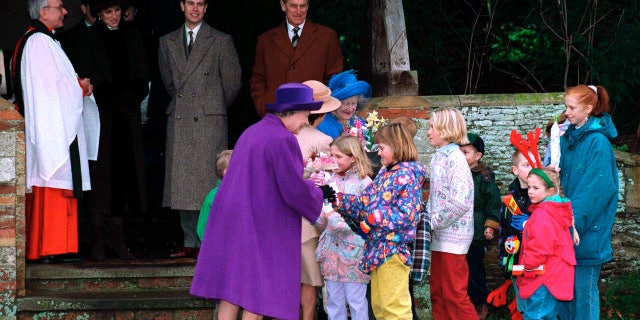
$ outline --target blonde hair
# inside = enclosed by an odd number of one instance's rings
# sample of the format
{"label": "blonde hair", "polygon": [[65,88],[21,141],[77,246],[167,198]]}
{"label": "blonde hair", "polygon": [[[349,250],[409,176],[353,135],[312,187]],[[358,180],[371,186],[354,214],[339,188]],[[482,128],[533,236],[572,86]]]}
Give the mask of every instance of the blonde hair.
{"label": "blonde hair", "polygon": [[[534,168],[535,170],[532,169],[528,176],[536,175],[543,179],[543,180],[547,189],[552,188],[556,189],[556,193],[564,197],[564,194],[560,182],[559,174],[553,169],[546,167],[542,168]],[[546,182],[550,182],[553,186],[548,186]],[[541,172],[543,174],[540,174],[540,170]]]}
{"label": "blonde hair", "polygon": [[511,158],[513,167],[514,166],[517,166],[521,157],[525,157],[524,156],[520,150],[515,150],[517,151],[514,151]]}
{"label": "blonde hair", "polygon": [[392,118],[389,120],[388,124],[394,123],[398,123],[402,124],[409,134],[414,138],[417,133],[417,126],[414,120],[406,116],[397,116],[399,117]]}
{"label": "blonde hair", "polygon": [[457,143],[455,144],[462,145],[469,144],[467,136],[467,128],[465,119],[461,112],[457,109],[445,107],[436,110],[431,113],[431,121],[433,130],[438,133],[443,141]]}
{"label": "blonde hair", "polygon": [[374,143],[383,143],[389,146],[393,150],[394,160],[399,162],[414,161],[418,160],[418,152],[412,137],[407,131],[403,125],[399,123],[388,123],[390,124],[383,125],[376,133],[374,137]]}
{"label": "blonde hair", "polygon": [[232,152],[232,150],[224,150],[219,153],[218,154],[216,158],[215,169],[217,176],[221,179],[223,178],[225,170],[227,169],[231,158]]}
{"label": "blonde hair", "polygon": [[342,135],[331,142],[330,146],[335,146],[339,151],[348,156],[353,157],[355,161],[355,165],[358,169],[358,176],[361,180],[367,176],[372,176],[373,174],[372,166],[368,157],[364,150],[364,149],[357,137],[348,135]]}

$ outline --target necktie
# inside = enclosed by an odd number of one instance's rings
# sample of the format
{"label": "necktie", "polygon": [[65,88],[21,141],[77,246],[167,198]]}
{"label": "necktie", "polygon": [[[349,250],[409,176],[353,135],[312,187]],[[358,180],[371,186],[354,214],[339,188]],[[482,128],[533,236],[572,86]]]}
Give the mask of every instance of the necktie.
{"label": "necktie", "polygon": [[293,30],[294,34],[292,38],[292,44],[294,48],[296,47],[299,39],[298,30],[299,32],[299,27],[294,27]]}
{"label": "necktie", "polygon": [[189,37],[188,50],[189,55],[192,49],[194,40],[193,37],[193,31],[192,31],[187,32],[189,33]]}

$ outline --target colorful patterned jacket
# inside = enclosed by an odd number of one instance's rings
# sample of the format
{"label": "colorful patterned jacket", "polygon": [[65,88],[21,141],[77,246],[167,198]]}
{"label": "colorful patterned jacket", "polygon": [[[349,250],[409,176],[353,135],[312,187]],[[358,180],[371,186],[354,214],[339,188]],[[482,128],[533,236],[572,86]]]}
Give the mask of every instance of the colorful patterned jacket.
{"label": "colorful patterned jacket", "polygon": [[346,214],[359,223],[365,219],[373,221],[373,225],[365,240],[364,255],[359,267],[362,272],[368,273],[384,263],[396,253],[406,266],[412,266],[412,258],[409,245],[415,239],[417,219],[421,211],[422,195],[422,185],[426,178],[426,168],[418,162],[401,162],[381,169],[372,184],[365,189],[360,196],[340,193],[337,194],[337,201],[340,205],[338,212]]}
{"label": "colorful patterned jacket", "polygon": [[[315,225],[318,229],[325,230],[321,233],[316,253],[316,258],[320,265],[322,274],[326,280],[341,282],[369,283],[369,275],[360,271],[358,267],[364,251],[364,239],[352,231],[340,214],[334,211],[323,212]],[[338,191],[350,194],[359,195],[372,182],[371,178],[367,177],[363,179],[359,178],[357,169],[350,170],[343,176],[335,173],[327,180],[327,184],[335,183]]]}

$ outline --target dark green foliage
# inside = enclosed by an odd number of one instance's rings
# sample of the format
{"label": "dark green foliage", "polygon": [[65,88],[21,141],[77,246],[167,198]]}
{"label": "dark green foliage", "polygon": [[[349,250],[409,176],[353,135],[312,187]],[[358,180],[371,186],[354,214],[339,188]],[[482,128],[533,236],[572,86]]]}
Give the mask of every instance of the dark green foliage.
{"label": "dark green foliage", "polygon": [[[413,0],[403,2],[409,47],[411,68],[418,71],[421,95],[433,95],[493,93],[548,92],[564,91],[565,87],[580,84],[600,84],[607,88],[611,97],[612,113],[617,126],[621,133],[635,131],[640,117],[640,87],[640,4],[634,0],[600,0],[596,1],[544,0],[533,1],[517,0],[502,1],[496,0],[473,1],[465,0]],[[359,45],[361,34],[371,31],[364,24],[366,1],[335,0],[311,3],[310,17],[317,22],[328,25],[337,31],[341,39],[347,68],[360,69],[361,54]]]}
{"label": "dark green foliage", "polygon": [[309,18],[314,21],[332,28],[337,32],[341,43],[345,62],[345,69],[360,69],[360,42],[361,30],[367,30],[363,26],[365,14],[365,1],[343,0],[337,0],[335,1],[310,1]]}

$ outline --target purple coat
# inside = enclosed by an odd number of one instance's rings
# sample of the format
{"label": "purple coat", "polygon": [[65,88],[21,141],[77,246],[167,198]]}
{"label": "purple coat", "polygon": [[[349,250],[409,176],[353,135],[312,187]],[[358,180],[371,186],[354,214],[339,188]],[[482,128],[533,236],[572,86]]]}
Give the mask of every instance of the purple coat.
{"label": "purple coat", "polygon": [[206,227],[190,293],[202,297],[227,301],[254,313],[280,319],[299,319],[301,268],[300,236],[301,232],[301,216],[313,222],[318,218],[322,205],[322,191],[310,181],[303,179],[303,163],[300,148],[295,137],[275,115],[267,114],[262,120],[245,130],[237,142],[227,171],[212,205],[211,214]]}

